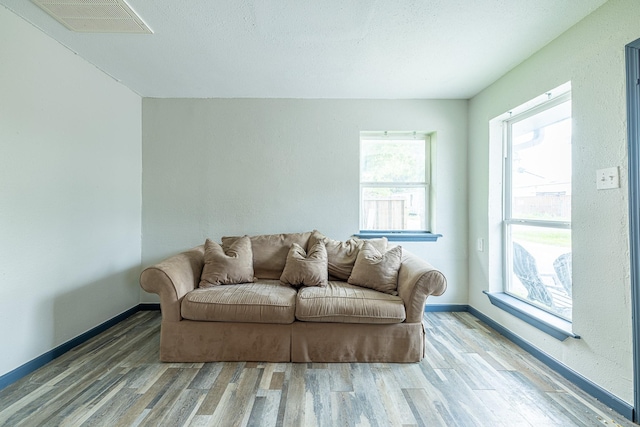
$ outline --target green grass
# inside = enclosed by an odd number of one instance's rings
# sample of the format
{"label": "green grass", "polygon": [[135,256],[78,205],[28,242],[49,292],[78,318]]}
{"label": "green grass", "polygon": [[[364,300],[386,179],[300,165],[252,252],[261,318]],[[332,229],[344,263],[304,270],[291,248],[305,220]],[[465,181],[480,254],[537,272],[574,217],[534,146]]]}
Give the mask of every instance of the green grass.
{"label": "green grass", "polygon": [[514,240],[560,247],[571,247],[571,234],[569,230],[547,230],[543,231],[533,230],[519,230],[517,231],[513,230],[512,235]]}

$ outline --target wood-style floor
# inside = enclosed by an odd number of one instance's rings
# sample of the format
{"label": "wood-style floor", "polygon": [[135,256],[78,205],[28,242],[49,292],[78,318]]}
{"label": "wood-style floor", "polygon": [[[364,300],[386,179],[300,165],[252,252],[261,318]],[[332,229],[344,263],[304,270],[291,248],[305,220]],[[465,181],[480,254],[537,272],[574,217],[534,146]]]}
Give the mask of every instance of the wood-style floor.
{"label": "wood-style floor", "polygon": [[167,364],[158,362],[160,314],[152,311],[139,313],[57,359],[25,378],[0,391],[0,425],[5,426],[236,426],[532,426],[634,426],[630,422],[581,391],[468,313],[427,313],[424,318],[427,329],[427,357],[419,364],[325,364],[245,363]]}

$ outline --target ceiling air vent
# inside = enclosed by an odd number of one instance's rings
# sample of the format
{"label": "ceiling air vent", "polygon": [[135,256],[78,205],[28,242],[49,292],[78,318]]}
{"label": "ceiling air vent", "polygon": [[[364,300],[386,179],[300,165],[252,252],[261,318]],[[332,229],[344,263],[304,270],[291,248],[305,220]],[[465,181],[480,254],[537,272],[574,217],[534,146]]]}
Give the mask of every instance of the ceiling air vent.
{"label": "ceiling air vent", "polygon": [[31,1],[69,29],[76,32],[105,33],[143,33],[152,34],[151,30],[142,20],[128,5],[124,0],[33,0]]}

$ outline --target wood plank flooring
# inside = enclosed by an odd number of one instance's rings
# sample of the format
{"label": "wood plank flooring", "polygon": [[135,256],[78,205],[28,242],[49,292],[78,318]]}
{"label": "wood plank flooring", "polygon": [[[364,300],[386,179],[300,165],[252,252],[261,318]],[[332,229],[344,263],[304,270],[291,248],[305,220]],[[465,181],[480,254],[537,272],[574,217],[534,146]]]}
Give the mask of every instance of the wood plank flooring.
{"label": "wood plank flooring", "polygon": [[426,313],[424,318],[427,331],[427,357],[419,364],[344,364],[240,363],[171,364],[158,362],[160,314],[152,311],[138,313],[0,392],[0,426],[334,426],[631,426],[635,425],[581,391],[468,313]]}

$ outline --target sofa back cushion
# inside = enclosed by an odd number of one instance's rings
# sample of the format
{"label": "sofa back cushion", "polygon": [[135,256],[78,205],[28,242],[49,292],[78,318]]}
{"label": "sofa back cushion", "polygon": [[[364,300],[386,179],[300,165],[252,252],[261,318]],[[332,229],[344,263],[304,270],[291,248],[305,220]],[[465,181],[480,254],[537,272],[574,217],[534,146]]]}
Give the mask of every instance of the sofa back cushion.
{"label": "sofa back cushion", "polygon": [[[332,240],[316,230],[314,230],[309,241],[309,248],[319,241],[324,241],[326,247],[328,260],[328,273],[332,278],[346,281],[350,276],[357,257],[365,241],[361,239],[351,238],[346,241],[342,241]],[[366,240],[373,245],[376,249],[382,253],[386,252],[387,248],[387,239],[383,237]]]}
{"label": "sofa back cushion", "polygon": [[[306,232],[304,233],[290,233],[266,235],[258,235],[250,237],[253,255],[253,261],[254,275],[259,278],[264,279],[279,279],[285,267],[287,255],[292,244],[295,243],[306,249],[312,232]],[[235,241],[241,238],[240,236],[222,237],[222,246],[225,251],[234,244]]]}

